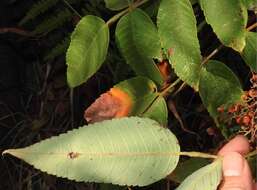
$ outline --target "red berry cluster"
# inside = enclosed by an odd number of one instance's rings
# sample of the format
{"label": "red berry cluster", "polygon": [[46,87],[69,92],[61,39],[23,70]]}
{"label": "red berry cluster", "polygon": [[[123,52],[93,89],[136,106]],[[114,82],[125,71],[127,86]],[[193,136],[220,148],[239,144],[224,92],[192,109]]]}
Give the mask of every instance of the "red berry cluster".
{"label": "red berry cluster", "polygon": [[238,103],[233,105],[226,109],[222,106],[218,108],[218,112],[220,113],[219,120],[220,121],[230,127],[232,127],[236,125],[240,127],[238,131],[238,133],[245,134],[243,135],[248,136],[251,142],[256,145],[257,143],[257,90],[257,74],[253,73],[252,77],[250,80],[251,84],[251,88],[247,91],[246,90],[244,94],[242,97],[242,103]]}

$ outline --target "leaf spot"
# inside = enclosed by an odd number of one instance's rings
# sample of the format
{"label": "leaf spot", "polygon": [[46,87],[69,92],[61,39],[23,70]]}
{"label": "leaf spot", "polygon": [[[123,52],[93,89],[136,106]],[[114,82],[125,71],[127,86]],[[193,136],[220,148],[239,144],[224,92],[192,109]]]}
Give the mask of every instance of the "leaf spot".
{"label": "leaf spot", "polygon": [[73,159],[77,158],[80,154],[81,153],[75,152],[69,152],[68,154],[68,158]]}

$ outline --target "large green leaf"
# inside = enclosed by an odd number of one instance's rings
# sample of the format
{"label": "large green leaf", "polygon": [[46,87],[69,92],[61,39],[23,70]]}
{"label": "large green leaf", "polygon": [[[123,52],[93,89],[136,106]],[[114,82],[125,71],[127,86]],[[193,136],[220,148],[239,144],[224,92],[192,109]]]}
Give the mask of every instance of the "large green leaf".
{"label": "large green leaf", "polygon": [[243,58],[245,61],[250,67],[253,71],[257,72],[257,33],[253,32],[247,32],[246,45],[244,49],[242,54]]}
{"label": "large green leaf", "polygon": [[208,110],[211,116],[216,117],[218,113],[217,108],[221,106],[226,106],[241,101],[241,96],[243,95],[243,91],[240,84],[239,80],[227,66],[221,62],[217,61],[211,60],[202,68],[199,87],[200,96],[205,106]]}
{"label": "large green leaf", "polygon": [[106,57],[109,43],[109,29],[107,25],[101,18],[94,16],[85,16],[80,20],[72,34],[71,38],[71,42],[66,55],[66,61],[68,66],[67,71],[67,77],[68,83],[70,87],[75,87],[87,81],[100,67],[104,61]]}
{"label": "large green leaf", "polygon": [[107,8],[111,10],[117,11],[125,8],[128,7],[129,3],[129,0],[104,0]]}
{"label": "large green leaf", "polygon": [[137,116],[148,117],[157,121],[163,126],[167,126],[168,114],[166,103],[163,97],[158,94],[156,85],[152,81],[147,78],[143,77],[135,77],[121,82],[116,85],[107,92],[101,95],[85,112],[85,117],[88,122],[103,121],[101,120],[109,119],[114,117],[129,116]]}
{"label": "large green leaf", "polygon": [[159,8],[157,24],[159,29],[159,33],[163,47],[167,50],[172,49],[173,53],[170,58],[170,61],[177,75],[184,81],[197,90],[198,88],[199,77],[201,57],[199,44],[197,34],[196,22],[193,11],[192,6],[189,0],[162,0]]}
{"label": "large green leaf", "polygon": [[159,39],[157,30],[149,16],[146,13],[139,9],[135,9],[134,11],[128,13],[128,14],[121,18],[117,25],[116,32],[116,40],[119,47],[127,62],[138,75],[145,76],[151,79],[155,82],[160,85],[164,82],[156,64],[153,62],[153,58],[161,58],[161,47]]}
{"label": "large green leaf", "polygon": [[155,182],[167,176],[177,165],[179,158],[178,153],[180,150],[177,139],[168,129],[160,127],[158,123],[150,119],[144,118],[131,117],[127,118],[104,121],[76,129],[62,135],[48,139],[25,148],[17,149],[11,149],[4,152],[20,158],[37,168],[50,174],[66,178],[77,181],[92,182],[100,182],[117,184],[122,185],[135,185],[144,186]]}
{"label": "large green leaf", "polygon": [[219,159],[208,165],[198,170],[186,178],[183,182],[176,190],[217,190],[217,188],[222,178],[222,161],[223,160]]}
{"label": "large green leaf", "polygon": [[224,45],[231,47],[235,50],[241,52],[245,46],[245,35],[246,31],[245,29],[247,22],[247,11],[245,7],[241,2],[241,0],[200,0],[200,3],[205,15],[207,23],[209,23],[212,27],[217,36]]}

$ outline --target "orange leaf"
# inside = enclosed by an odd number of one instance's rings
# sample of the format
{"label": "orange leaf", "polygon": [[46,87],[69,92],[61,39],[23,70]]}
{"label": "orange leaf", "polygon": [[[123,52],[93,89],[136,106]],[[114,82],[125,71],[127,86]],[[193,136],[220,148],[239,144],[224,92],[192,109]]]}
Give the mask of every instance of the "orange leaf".
{"label": "orange leaf", "polygon": [[165,60],[161,61],[161,62],[157,64],[157,66],[164,80],[167,81],[169,80],[171,72],[171,68],[169,62],[166,60]]}
{"label": "orange leaf", "polygon": [[128,116],[132,108],[132,100],[128,94],[119,88],[115,87],[113,88],[112,88],[107,92],[103,94],[91,105],[85,110],[84,117],[87,121],[88,123],[92,123],[101,121],[109,119],[123,117]]}

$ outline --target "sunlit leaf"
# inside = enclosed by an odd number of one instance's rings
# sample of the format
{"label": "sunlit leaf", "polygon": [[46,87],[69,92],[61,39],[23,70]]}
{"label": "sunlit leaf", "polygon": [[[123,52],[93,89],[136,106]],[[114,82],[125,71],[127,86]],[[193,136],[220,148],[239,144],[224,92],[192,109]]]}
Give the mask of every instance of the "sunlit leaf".
{"label": "sunlit leaf", "polygon": [[201,59],[200,50],[199,44],[197,36],[196,21],[192,7],[192,6],[189,0],[162,0],[160,5],[158,14],[157,23],[161,40],[163,47],[167,52],[171,48],[173,52],[170,58],[170,62],[176,73],[180,78],[191,86],[196,90],[198,89],[200,66]]}
{"label": "sunlit leaf", "polygon": [[4,154],[8,153],[23,160],[32,165],[36,168],[53,175],[66,178],[77,181],[90,182],[110,183],[122,185],[135,185],[144,186],[155,182],[167,176],[177,165],[179,158],[178,153],[180,150],[177,139],[168,129],[160,127],[158,123],[152,120],[145,118],[132,117],[105,121],[93,124],[73,130],[59,136],[48,139],[27,147],[18,149],[11,149],[4,151]]}
{"label": "sunlit leaf", "polygon": [[156,65],[153,60],[153,58],[161,58],[161,47],[159,39],[157,30],[155,26],[150,18],[146,13],[139,9],[135,9],[134,11],[128,13],[128,14],[121,18],[117,25],[116,32],[116,40],[120,50],[128,63],[136,73],[138,75],[144,76],[149,78],[155,82],[159,85],[162,85],[163,81],[162,77]]}
{"label": "sunlit leaf", "polygon": [[241,0],[199,0],[205,16],[207,23],[209,23],[213,29],[217,36],[224,45],[231,47],[235,50],[240,52],[244,49],[245,45],[245,36],[246,32],[245,28],[247,23],[247,11],[245,7],[241,2]]}
{"label": "sunlit leaf", "polygon": [[107,92],[101,95],[85,112],[85,119],[90,123],[106,120],[106,119],[117,118],[127,116],[142,116],[151,118],[157,121],[161,124],[165,126],[167,125],[167,120],[168,116],[166,103],[163,97],[158,95],[156,85],[150,80],[146,78],[142,77],[136,77],[131,79],[126,80],[116,85]]}
{"label": "sunlit leaf", "polygon": [[208,110],[211,116],[216,118],[218,113],[217,110],[220,106],[226,106],[241,101],[241,96],[243,95],[243,91],[241,87],[240,83],[238,79],[230,69],[224,64],[222,62],[211,60],[204,66],[201,72],[200,84],[199,85],[199,90],[201,98],[205,106]]}
{"label": "sunlit leaf", "polygon": [[104,61],[106,57],[109,43],[109,29],[107,25],[101,18],[94,16],[86,16],[80,20],[72,34],[71,38],[71,42],[66,55],[66,61],[68,66],[67,71],[67,77],[68,83],[70,87],[75,87],[87,81],[100,67]]}
{"label": "sunlit leaf", "polygon": [[186,178],[176,190],[217,190],[217,188],[222,178],[222,161],[223,160],[219,159],[213,162],[213,163],[201,168]]}
{"label": "sunlit leaf", "polygon": [[243,58],[245,61],[250,67],[253,71],[257,72],[257,33],[253,32],[248,32],[247,35],[246,41],[246,45],[244,49],[242,54]]}

